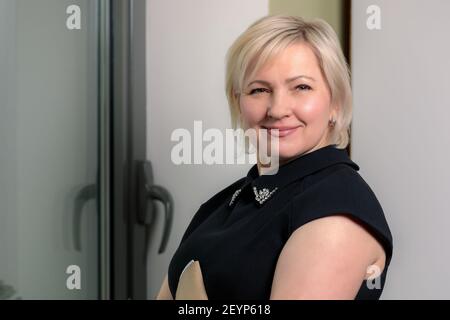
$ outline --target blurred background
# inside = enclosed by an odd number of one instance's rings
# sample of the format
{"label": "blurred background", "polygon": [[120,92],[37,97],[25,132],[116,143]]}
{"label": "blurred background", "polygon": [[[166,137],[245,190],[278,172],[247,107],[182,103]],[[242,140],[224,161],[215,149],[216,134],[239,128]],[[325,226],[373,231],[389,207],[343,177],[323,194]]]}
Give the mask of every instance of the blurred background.
{"label": "blurred background", "polygon": [[202,203],[231,183],[244,176],[252,164],[207,164],[175,165],[170,158],[175,142],[170,139],[175,129],[184,128],[194,133],[194,121],[202,121],[203,131],[213,127],[223,132],[231,125],[224,89],[225,54],[234,39],[256,20],[268,14],[287,14],[327,20],[336,31],[351,68],[354,103],[350,156],[361,168],[360,172],[380,200],[394,237],[394,253],[381,299],[450,299],[445,285],[450,283],[450,251],[446,249],[450,241],[450,205],[447,200],[450,190],[450,130],[446,119],[450,117],[450,43],[444,35],[450,27],[450,2],[441,0],[357,0],[249,0],[245,1],[177,0],[0,0],[0,299],[153,299],[158,292],[170,261],[190,220]]}

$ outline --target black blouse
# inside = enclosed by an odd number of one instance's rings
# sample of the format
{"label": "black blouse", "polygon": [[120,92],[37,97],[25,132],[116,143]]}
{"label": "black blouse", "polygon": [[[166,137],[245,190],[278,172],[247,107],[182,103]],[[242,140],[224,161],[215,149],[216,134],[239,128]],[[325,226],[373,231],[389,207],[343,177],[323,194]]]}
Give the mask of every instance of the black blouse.
{"label": "black blouse", "polygon": [[272,282],[278,257],[291,234],[298,228],[315,219],[336,214],[347,214],[360,221],[382,245],[386,254],[386,265],[378,279],[364,280],[355,299],[379,299],[383,289],[393,250],[393,239],[381,206],[372,190],[358,173],[359,166],[350,160],[345,149],[339,149],[334,145],[329,145],[298,157],[279,167],[278,172],[274,175],[259,175],[256,163],[249,171],[246,177],[240,179],[215,195],[210,199],[202,204],[194,216],[183,236],[181,242],[170,263],[168,272],[169,288],[174,298],[180,275],[187,264],[192,260],[199,260],[205,287],[209,300],[234,299],[269,300]]}

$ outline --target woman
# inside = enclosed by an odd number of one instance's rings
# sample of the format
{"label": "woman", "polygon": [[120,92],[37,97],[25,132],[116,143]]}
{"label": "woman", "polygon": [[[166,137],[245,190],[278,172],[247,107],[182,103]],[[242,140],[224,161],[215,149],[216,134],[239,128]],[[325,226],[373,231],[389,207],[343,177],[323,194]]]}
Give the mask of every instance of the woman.
{"label": "woman", "polygon": [[245,129],[268,130],[268,144],[277,139],[279,163],[276,174],[265,174],[264,166],[259,162],[251,168],[246,177],[235,182],[202,204],[190,223],[169,266],[169,270],[157,299],[170,299],[176,297],[183,271],[195,260],[197,276],[208,299],[378,299],[383,289],[389,264],[391,260],[393,243],[391,233],[382,209],[374,193],[358,173],[359,166],[349,159],[345,149],[348,144],[352,110],[350,79],[347,65],[335,33],[327,23],[321,20],[307,22],[298,17],[277,15],[264,17],[253,24],[233,43],[227,56],[226,91],[233,120]]}

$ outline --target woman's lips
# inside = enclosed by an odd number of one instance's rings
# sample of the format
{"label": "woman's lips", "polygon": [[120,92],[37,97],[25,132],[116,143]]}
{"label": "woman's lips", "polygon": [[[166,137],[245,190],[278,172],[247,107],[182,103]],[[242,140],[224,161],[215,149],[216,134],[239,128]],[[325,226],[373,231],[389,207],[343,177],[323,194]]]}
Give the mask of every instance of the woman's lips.
{"label": "woman's lips", "polygon": [[272,136],[277,137],[285,137],[292,134],[293,133],[301,126],[296,126],[298,127],[286,128],[265,128],[263,129],[267,129],[269,134]]}

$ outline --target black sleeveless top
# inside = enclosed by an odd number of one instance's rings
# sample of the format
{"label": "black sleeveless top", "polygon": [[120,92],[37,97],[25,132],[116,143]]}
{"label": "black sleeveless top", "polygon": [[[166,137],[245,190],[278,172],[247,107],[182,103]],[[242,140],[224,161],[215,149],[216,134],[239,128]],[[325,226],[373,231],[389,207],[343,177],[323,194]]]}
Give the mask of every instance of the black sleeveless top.
{"label": "black sleeveless top", "polygon": [[393,239],[381,206],[372,190],[358,173],[359,166],[350,160],[345,149],[339,149],[334,145],[329,145],[298,157],[279,167],[275,175],[259,175],[256,164],[251,168],[246,176],[224,189],[202,204],[195,214],[183,236],[181,242],[170,263],[168,273],[169,288],[174,298],[182,270],[192,260],[199,260],[206,292],[210,300],[223,299],[269,300],[272,282],[278,257],[291,234],[299,227],[315,219],[336,214],[347,214],[361,222],[372,235],[382,244],[386,254],[386,263],[382,273],[363,281],[355,299],[379,299],[383,289],[393,250]]}

